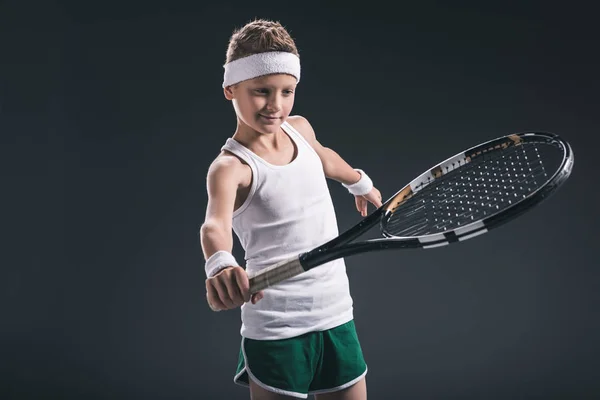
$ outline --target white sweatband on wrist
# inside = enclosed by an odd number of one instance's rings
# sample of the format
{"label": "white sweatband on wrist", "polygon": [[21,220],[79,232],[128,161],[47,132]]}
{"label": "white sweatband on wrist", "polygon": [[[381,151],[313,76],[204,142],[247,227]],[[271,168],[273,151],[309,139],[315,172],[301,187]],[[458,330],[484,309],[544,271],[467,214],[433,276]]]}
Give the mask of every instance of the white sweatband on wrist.
{"label": "white sweatband on wrist", "polygon": [[232,61],[224,65],[224,75],[223,88],[250,79],[265,75],[282,73],[294,76],[300,82],[300,62],[299,57],[292,53],[286,52],[264,52],[255,54]]}
{"label": "white sweatband on wrist", "polygon": [[217,252],[210,256],[206,262],[205,266],[206,276],[210,278],[216,275],[218,272],[227,267],[234,266],[239,266],[239,265],[234,257],[231,253],[222,250]]}
{"label": "white sweatband on wrist", "polygon": [[347,188],[350,193],[356,196],[360,196],[368,194],[373,188],[373,183],[371,179],[367,176],[365,172],[359,169],[355,169],[355,171],[359,172],[361,176],[358,182],[349,185],[343,184],[344,187]]}

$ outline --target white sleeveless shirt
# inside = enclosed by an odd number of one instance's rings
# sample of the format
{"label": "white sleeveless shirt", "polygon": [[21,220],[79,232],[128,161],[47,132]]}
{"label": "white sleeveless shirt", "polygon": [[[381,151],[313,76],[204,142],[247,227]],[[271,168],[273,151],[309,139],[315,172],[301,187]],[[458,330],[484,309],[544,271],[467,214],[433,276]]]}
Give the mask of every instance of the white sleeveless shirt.
{"label": "white sleeveless shirt", "polygon": [[[282,128],[296,145],[298,155],[291,163],[282,166],[272,165],[232,138],[228,138],[222,149],[231,152],[246,162],[252,170],[252,181],[248,198],[233,214],[232,227],[245,251],[246,272],[251,273],[314,248],[337,236],[338,230],[335,212],[320,158],[306,139],[288,123],[284,121]],[[263,298],[257,304],[245,303],[241,308],[241,333],[243,337],[259,340],[283,339],[300,335],[310,331],[326,330],[347,322],[353,318],[353,306],[344,260],[337,259],[265,289]]]}

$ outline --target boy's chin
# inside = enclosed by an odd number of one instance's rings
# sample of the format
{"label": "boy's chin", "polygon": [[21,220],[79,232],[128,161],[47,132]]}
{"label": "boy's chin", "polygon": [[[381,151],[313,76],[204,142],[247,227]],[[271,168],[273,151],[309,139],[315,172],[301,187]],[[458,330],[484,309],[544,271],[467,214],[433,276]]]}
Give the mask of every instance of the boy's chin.
{"label": "boy's chin", "polygon": [[260,123],[256,125],[255,129],[259,132],[265,134],[273,134],[278,133],[280,129],[281,123],[271,124],[264,124]]}

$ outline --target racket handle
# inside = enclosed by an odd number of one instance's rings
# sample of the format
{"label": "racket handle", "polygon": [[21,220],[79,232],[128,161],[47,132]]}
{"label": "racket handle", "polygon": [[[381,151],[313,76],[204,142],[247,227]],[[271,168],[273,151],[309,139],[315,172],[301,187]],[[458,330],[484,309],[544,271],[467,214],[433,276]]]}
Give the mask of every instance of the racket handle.
{"label": "racket handle", "polygon": [[285,260],[261,270],[255,275],[250,277],[249,281],[250,291],[253,294],[268,287],[306,271],[299,261],[299,256],[295,256],[294,258]]}

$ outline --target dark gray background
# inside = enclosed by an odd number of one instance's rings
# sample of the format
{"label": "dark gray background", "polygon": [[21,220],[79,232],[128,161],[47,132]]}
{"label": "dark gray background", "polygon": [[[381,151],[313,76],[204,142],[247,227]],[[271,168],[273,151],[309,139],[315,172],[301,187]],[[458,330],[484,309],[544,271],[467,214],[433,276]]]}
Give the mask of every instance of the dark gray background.
{"label": "dark gray background", "polygon": [[[197,236],[206,206],[205,177],[208,165],[235,128],[235,115],[220,86],[227,42],[233,29],[258,16],[282,21],[298,43],[303,67],[294,113],[308,117],[322,143],[335,149],[352,165],[366,170],[386,197],[428,167],[476,143],[514,132],[536,130],[555,131],[571,142],[577,159],[572,177],[558,193],[519,220],[472,241],[435,250],[371,254],[347,259],[357,327],[369,367],[368,384],[371,399],[438,399],[589,398],[600,395],[599,286],[597,239],[599,192],[596,180],[599,127],[598,33],[592,11],[574,3],[527,2],[511,3],[400,2],[394,8],[373,2],[352,6],[342,2],[314,5],[301,2],[246,6],[229,2],[203,6],[198,2],[111,2],[4,1],[0,3],[0,140],[2,155],[2,263],[0,275],[0,396],[4,399],[246,399],[248,391],[232,384],[239,343],[239,311],[211,313],[205,303],[203,259]],[[337,182],[330,185],[342,231],[360,220],[351,197]]]}

